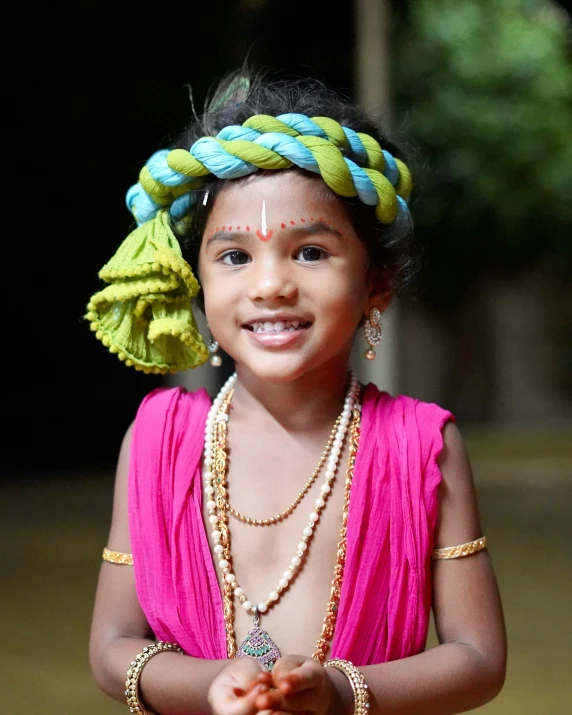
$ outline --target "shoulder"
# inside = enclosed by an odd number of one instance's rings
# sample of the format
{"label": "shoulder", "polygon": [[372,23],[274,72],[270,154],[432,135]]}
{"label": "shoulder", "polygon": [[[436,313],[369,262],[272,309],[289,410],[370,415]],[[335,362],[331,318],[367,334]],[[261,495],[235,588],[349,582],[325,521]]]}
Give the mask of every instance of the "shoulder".
{"label": "shoulder", "polygon": [[183,387],[178,386],[176,387],[160,387],[155,389],[150,392],[143,398],[137,411],[137,415],[151,411],[160,412],[179,405],[183,405],[187,407],[198,405],[210,404],[210,399],[207,392],[204,388],[194,391],[188,391]]}
{"label": "shoulder", "polygon": [[413,397],[401,394],[393,396],[387,392],[379,391],[376,386],[370,383],[366,387],[364,395],[364,411],[370,419],[382,426],[392,425],[395,429],[402,430],[410,437],[418,436],[420,440],[434,439],[443,432],[446,424],[455,422],[455,416],[448,410],[435,403],[425,402]]}
{"label": "shoulder", "polygon": [[392,461],[398,473],[404,477],[411,487],[415,482],[421,491],[425,492],[425,500],[431,504],[435,504],[437,489],[442,480],[441,466],[444,453],[450,440],[453,449],[460,440],[454,422],[454,415],[448,410],[435,403],[426,402],[407,395],[393,396],[386,392],[380,392],[374,385],[368,385],[363,401],[364,421],[364,433],[367,441],[377,445],[378,450]]}
{"label": "shoulder", "polygon": [[204,388],[191,392],[182,387],[161,387],[150,392],[144,397],[138,409],[134,424],[134,438],[161,434],[165,425],[185,424],[196,414],[199,420],[207,413],[211,403],[210,397]]}

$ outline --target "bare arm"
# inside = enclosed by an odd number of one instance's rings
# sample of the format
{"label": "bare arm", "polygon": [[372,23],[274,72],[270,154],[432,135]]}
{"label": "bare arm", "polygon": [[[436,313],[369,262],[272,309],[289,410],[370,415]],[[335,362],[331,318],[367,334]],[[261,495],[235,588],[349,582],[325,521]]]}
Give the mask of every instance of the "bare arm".
{"label": "bare arm", "polygon": [[[130,663],[144,646],[155,640],[137,599],[132,567],[102,562],[96,595],[90,640],[90,663],[95,679],[103,691],[118,701],[125,702],[125,676]],[[208,687],[228,661],[203,660],[172,653],[161,653],[149,661],[143,670],[140,681],[141,696],[151,711],[173,715],[192,715],[212,712],[207,699]],[[131,553],[128,524],[127,489],[131,426],[124,437],[118,462],[112,519],[108,547],[113,550]]]}
{"label": "bare arm", "polygon": [[[450,715],[467,711],[485,704],[499,693],[504,683],[506,660],[506,639],[501,604],[495,577],[487,551],[482,551],[471,556],[447,561],[435,561],[433,573],[433,607],[437,633],[440,645],[421,654],[389,663],[361,668],[370,689],[370,712],[374,715]],[[435,538],[436,548],[456,545],[476,539],[482,535],[471,469],[464,445],[455,424],[448,423],[444,431],[444,448],[440,461],[443,478],[439,495],[439,515]]]}

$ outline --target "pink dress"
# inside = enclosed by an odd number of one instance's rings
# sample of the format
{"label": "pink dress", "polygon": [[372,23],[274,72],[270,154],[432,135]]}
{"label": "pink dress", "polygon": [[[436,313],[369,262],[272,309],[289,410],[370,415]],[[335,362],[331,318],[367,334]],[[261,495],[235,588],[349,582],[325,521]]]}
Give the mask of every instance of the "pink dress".
{"label": "pink dress", "polygon": [[[436,461],[443,446],[442,428],[454,416],[439,407],[404,396],[392,397],[369,384],[364,392],[362,427],[349,506],[347,556],[338,617],[329,658],[347,658],[357,665],[380,663],[415,655],[425,648],[431,603],[430,561],[437,510],[437,488],[442,477]],[[129,484],[129,517],[136,586],[140,604],[157,639],[179,643],[188,655],[205,659],[226,659],[226,645],[221,594],[203,522],[201,464],[205,420],[211,402],[205,390],[190,393],[181,388],[161,388],[147,395],[138,412],[132,439]]]}

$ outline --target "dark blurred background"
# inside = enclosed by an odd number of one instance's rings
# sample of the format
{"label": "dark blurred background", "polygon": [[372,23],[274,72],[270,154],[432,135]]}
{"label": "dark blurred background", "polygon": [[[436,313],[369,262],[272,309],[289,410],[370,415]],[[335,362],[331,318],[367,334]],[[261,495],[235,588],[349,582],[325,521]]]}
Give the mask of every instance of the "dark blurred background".
{"label": "dark blurred background", "polygon": [[[4,153],[11,167],[6,233],[10,307],[4,386],[5,415],[0,530],[5,567],[0,598],[3,631],[14,644],[0,655],[0,671],[7,713],[120,713],[126,708],[103,698],[90,679],[86,658],[89,621],[99,557],[108,527],[114,464],[122,437],[143,395],[163,381],[128,369],[96,342],[82,316],[89,296],[100,287],[97,272],[133,225],[122,199],[148,157],[179,134],[191,116],[189,86],[198,109],[218,79],[245,61],[283,77],[317,77],[373,110],[409,150],[416,184],[411,206],[427,264],[415,301],[393,306],[381,363],[361,376],[389,389],[439,403],[455,412],[472,455],[483,517],[504,596],[512,648],[507,687],[483,713],[564,715],[572,698],[563,672],[572,649],[562,630],[571,583],[572,387],[572,102],[571,22],[569,4],[542,0],[407,0],[342,0],[332,5],[309,1],[297,8],[281,0],[241,0],[206,3],[76,1],[32,10],[16,7],[6,35],[17,49],[5,59],[8,105]],[[219,379],[205,366],[178,381],[215,388]]]}

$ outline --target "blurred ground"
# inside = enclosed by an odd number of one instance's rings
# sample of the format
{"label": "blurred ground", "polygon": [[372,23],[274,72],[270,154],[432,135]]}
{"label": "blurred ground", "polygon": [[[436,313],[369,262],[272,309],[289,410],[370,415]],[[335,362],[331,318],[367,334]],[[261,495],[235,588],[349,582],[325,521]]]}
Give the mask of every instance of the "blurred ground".
{"label": "blurred ground", "polygon": [[[0,606],[3,647],[0,652],[1,713],[15,715],[41,712],[45,715],[112,715],[126,712],[126,706],[109,700],[97,690],[90,676],[87,660],[88,630],[101,550],[106,541],[112,493],[112,475],[107,473],[81,473],[15,478],[1,490],[0,555],[3,564]],[[477,712],[487,715],[563,715],[570,712],[571,690],[569,668],[572,657],[569,602],[572,591],[572,443],[569,433],[492,435],[486,431],[465,433],[474,465],[483,523],[501,588],[509,635],[509,663],[506,687],[497,699]]]}

